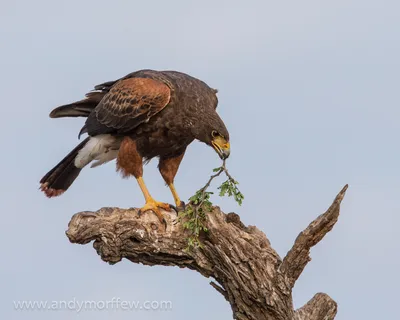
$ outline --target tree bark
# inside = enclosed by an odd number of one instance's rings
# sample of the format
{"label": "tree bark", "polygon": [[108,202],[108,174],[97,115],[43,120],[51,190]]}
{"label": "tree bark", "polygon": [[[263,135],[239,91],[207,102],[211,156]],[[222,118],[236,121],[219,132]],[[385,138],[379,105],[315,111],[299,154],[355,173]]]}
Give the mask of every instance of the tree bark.
{"label": "tree bark", "polygon": [[326,294],[318,293],[305,305],[297,310],[293,309],[292,290],[296,281],[310,259],[310,249],[315,245],[331,230],[338,219],[341,202],[347,189],[347,184],[337,196],[327,211],[318,217],[303,231],[299,234],[292,248],[282,260],[273,248],[264,233],[254,226],[245,226],[236,213],[225,214],[216,206],[207,216],[206,226],[209,232],[201,234],[202,247],[186,251],[188,231],[184,229],[175,212],[164,212],[168,227],[160,223],[156,216],[150,213],[138,216],[138,209],[103,208],[95,212],[81,212],[73,215],[66,233],[71,243],[86,244],[94,240],[94,247],[102,260],[114,265],[124,257],[135,263],[141,263],[145,265],[154,265],[177,266],[194,270],[206,277],[216,279],[210,283],[231,305],[234,320],[333,320],[337,311],[337,304]]}

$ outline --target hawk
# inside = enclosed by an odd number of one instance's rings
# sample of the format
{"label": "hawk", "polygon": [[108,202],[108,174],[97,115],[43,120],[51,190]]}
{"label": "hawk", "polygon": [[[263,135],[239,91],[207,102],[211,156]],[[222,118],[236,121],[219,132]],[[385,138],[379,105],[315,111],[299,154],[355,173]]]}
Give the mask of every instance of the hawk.
{"label": "hawk", "polygon": [[171,210],[172,205],[156,201],[149,192],[143,179],[143,164],[154,158],[159,158],[159,171],[172,193],[176,207],[180,208],[185,207],[174,186],[174,179],[187,148],[194,140],[198,140],[212,147],[218,154],[221,159],[226,159],[230,153],[229,133],[224,123],[216,111],[218,102],[217,91],[202,81],[186,74],[175,71],[140,70],[129,74],[122,78],[95,86],[91,92],[87,93],[85,99],[55,108],[50,114],[50,118],[73,117],[87,117],[86,121],[78,136],[85,134],[89,135],[40,180],[40,187],[47,197],[57,197],[69,188],[84,167],[91,163],[92,168],[116,159],[117,170],[125,177],[135,176],[146,202],[139,212],[152,211],[164,222],[160,209]]}

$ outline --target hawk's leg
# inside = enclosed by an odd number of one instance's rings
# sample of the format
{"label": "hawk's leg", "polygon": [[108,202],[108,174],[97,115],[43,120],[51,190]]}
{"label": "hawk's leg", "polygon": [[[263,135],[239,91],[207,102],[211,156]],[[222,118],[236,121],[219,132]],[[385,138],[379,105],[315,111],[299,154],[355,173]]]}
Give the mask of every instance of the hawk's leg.
{"label": "hawk's leg", "polygon": [[174,200],[176,206],[178,211],[184,210],[185,206],[184,202],[180,200],[180,198],[175,188],[174,183],[174,178],[177,172],[184,155],[184,151],[182,154],[176,157],[164,159],[165,158],[160,158],[159,167],[160,172],[164,180],[169,187],[173,196]]}
{"label": "hawk's leg", "polygon": [[150,194],[146,186],[142,177],[143,175],[143,167],[142,156],[138,152],[136,146],[136,142],[129,137],[125,137],[122,142],[118,153],[117,162],[117,170],[121,171],[124,177],[128,177],[133,175],[137,180],[145,199],[146,203],[139,211],[139,213],[145,212],[150,210],[154,212],[162,223],[166,224],[165,220],[162,214],[160,209],[170,211],[172,207],[168,204],[156,201]]}
{"label": "hawk's leg", "polygon": [[171,210],[171,206],[169,204],[156,201],[150,194],[146,186],[142,177],[138,177],[137,180],[140,187],[145,198],[146,204],[139,210],[139,214],[150,210],[154,212],[162,223],[166,224],[166,222],[160,210],[161,209],[165,209],[163,210],[169,211]]}

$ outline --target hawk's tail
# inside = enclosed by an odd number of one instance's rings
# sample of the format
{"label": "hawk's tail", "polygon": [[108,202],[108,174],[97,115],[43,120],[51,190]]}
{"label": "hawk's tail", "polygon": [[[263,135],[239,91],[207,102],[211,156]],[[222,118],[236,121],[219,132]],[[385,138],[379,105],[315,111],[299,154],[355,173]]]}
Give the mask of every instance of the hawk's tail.
{"label": "hawk's tail", "polygon": [[88,117],[89,115],[95,108],[105,95],[105,92],[94,91],[87,94],[85,99],[69,104],[58,107],[52,110],[49,116],[52,118],[71,117]]}
{"label": "hawk's tail", "polygon": [[79,174],[82,168],[75,167],[75,159],[79,152],[86,144],[89,140],[89,136],[77,146],[62,160],[52,169],[40,180],[40,188],[49,198],[58,196],[67,190]]}

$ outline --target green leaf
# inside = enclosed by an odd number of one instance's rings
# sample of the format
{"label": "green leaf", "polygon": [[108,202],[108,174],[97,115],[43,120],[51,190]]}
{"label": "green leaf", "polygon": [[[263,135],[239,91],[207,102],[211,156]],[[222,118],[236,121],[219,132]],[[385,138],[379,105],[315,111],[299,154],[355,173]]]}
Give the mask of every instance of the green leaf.
{"label": "green leaf", "polygon": [[178,214],[180,220],[183,222],[182,225],[184,229],[189,231],[190,234],[188,238],[188,250],[199,247],[199,248],[203,247],[199,238],[202,232],[209,232],[206,226],[207,214],[212,211],[212,203],[210,199],[213,192],[207,190],[212,180],[217,176],[224,171],[226,174],[228,179],[221,184],[218,188],[219,192],[219,196],[224,196],[233,197],[236,202],[241,206],[244,198],[237,186],[239,183],[228,174],[224,165],[212,170],[218,174],[212,176],[206,186],[196,191],[194,195],[189,198],[189,204],[184,211]]}

